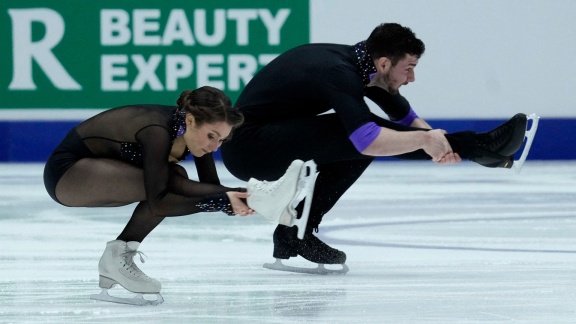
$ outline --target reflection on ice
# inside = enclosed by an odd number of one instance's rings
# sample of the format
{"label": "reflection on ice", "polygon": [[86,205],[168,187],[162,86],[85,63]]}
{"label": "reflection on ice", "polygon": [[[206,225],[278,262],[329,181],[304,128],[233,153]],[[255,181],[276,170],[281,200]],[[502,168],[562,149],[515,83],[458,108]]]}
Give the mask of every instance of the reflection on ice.
{"label": "reflection on ice", "polygon": [[[147,262],[139,266],[149,275],[161,281],[164,303],[156,307],[138,307],[91,300],[89,295],[99,293],[97,264],[107,241],[114,239],[130,216],[133,206],[118,208],[65,208],[52,202],[45,192],[41,178],[42,166],[38,164],[0,164],[0,323],[128,322],[263,323],[460,323],[477,322],[572,323],[576,317],[576,189],[576,162],[528,162],[518,176],[509,170],[489,170],[470,164],[442,167],[420,162],[376,162],[325,218],[318,233],[331,245],[347,253],[350,270],[345,276],[323,276],[275,271],[262,268],[263,263],[272,262],[272,225],[256,216],[244,218],[213,214],[167,219],[139,248],[148,256]],[[234,186],[240,183],[219,166],[223,182]],[[312,266],[300,257],[284,263],[301,266]],[[114,288],[114,295],[125,294],[120,288]]]}

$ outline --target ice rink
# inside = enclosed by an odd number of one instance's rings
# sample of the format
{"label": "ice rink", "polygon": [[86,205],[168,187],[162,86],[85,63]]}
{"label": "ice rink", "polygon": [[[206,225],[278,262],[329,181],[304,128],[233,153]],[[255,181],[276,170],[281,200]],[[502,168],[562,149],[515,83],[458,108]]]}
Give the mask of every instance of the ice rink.
{"label": "ice rink", "polygon": [[[145,264],[137,263],[148,275],[161,280],[163,305],[143,307],[108,303],[90,300],[89,294],[99,293],[97,264],[107,241],[115,239],[129,218],[134,206],[115,208],[67,208],[54,203],[44,191],[41,164],[0,164],[0,323],[363,323],[576,323],[576,161],[552,162],[527,161],[519,176],[510,170],[483,168],[470,162],[451,166],[437,166],[430,162],[379,162],[373,164],[324,219],[318,235],[327,243],[347,253],[349,274],[327,276],[287,273],[262,268],[263,263],[272,261],[272,233],[275,227],[257,215],[243,218],[214,213],[167,219],[139,247],[148,257]],[[222,183],[229,185],[244,185],[219,166]],[[308,266],[300,257],[285,264]],[[113,288],[112,293],[125,296],[121,288]],[[185,163],[191,174],[195,176],[194,165]]]}

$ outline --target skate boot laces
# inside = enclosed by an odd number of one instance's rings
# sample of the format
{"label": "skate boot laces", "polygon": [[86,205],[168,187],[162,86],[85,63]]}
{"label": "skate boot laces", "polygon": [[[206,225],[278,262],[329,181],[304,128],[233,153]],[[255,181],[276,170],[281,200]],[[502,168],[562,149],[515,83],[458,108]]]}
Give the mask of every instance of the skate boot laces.
{"label": "skate boot laces", "polygon": [[260,181],[256,183],[253,185],[253,189],[266,193],[271,193],[277,189],[282,183],[284,179],[284,175],[276,181],[270,182],[269,182],[265,180],[264,181]]}
{"label": "skate boot laces", "polygon": [[144,257],[147,257],[143,252],[135,250],[130,251],[130,250],[121,254],[124,260],[123,268],[136,277],[147,281],[151,281],[152,279],[142,272],[142,270],[135,264],[134,259],[135,255],[138,254],[142,263],[146,263]]}
{"label": "skate boot laces", "polygon": [[526,120],[527,118],[525,114],[520,113],[513,116],[510,120],[493,130],[479,135],[477,143],[478,146],[489,151],[500,155],[507,156],[514,154],[519,148],[522,143],[526,126]]}
{"label": "skate boot laces", "polygon": [[482,140],[479,144],[480,146],[493,152],[502,146],[505,142],[509,140],[509,133],[512,131],[514,124],[512,120],[511,120],[490,132],[484,134]]}

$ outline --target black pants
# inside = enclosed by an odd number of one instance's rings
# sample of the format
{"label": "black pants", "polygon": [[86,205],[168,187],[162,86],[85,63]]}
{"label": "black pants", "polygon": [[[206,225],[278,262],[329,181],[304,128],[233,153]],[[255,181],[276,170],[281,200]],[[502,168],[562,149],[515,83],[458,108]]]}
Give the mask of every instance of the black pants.
{"label": "black pants", "polygon": [[[262,180],[275,180],[282,176],[289,165],[294,159],[314,160],[318,167],[319,175],[317,179],[309,219],[309,227],[316,228],[323,217],[349,188],[353,185],[374,159],[374,157],[364,155],[358,152],[349,139],[347,134],[336,113],[261,125],[256,125],[249,121],[234,132],[232,139],[221,147],[223,161],[228,170],[236,177],[245,181],[252,177]],[[454,151],[460,154],[462,158],[467,158],[474,144],[474,132],[462,132],[446,136]],[[376,123],[380,126],[400,131],[414,131],[419,129],[408,127],[374,116]],[[432,158],[421,149],[395,157],[406,159],[429,160]]]}

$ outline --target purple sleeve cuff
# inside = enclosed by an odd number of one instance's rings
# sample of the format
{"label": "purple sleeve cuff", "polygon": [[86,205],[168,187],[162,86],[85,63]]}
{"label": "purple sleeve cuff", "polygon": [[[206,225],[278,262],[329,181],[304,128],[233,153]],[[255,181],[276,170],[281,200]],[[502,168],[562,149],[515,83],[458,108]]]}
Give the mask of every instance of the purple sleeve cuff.
{"label": "purple sleeve cuff", "polygon": [[373,122],[369,122],[356,129],[349,137],[349,138],[355,147],[360,153],[364,151],[377,137],[380,133],[381,129],[382,128]]}
{"label": "purple sleeve cuff", "polygon": [[415,119],[419,118],[419,117],[415,112],[411,106],[410,109],[410,110],[406,116],[400,120],[397,121],[397,123],[407,126],[410,126]]}

